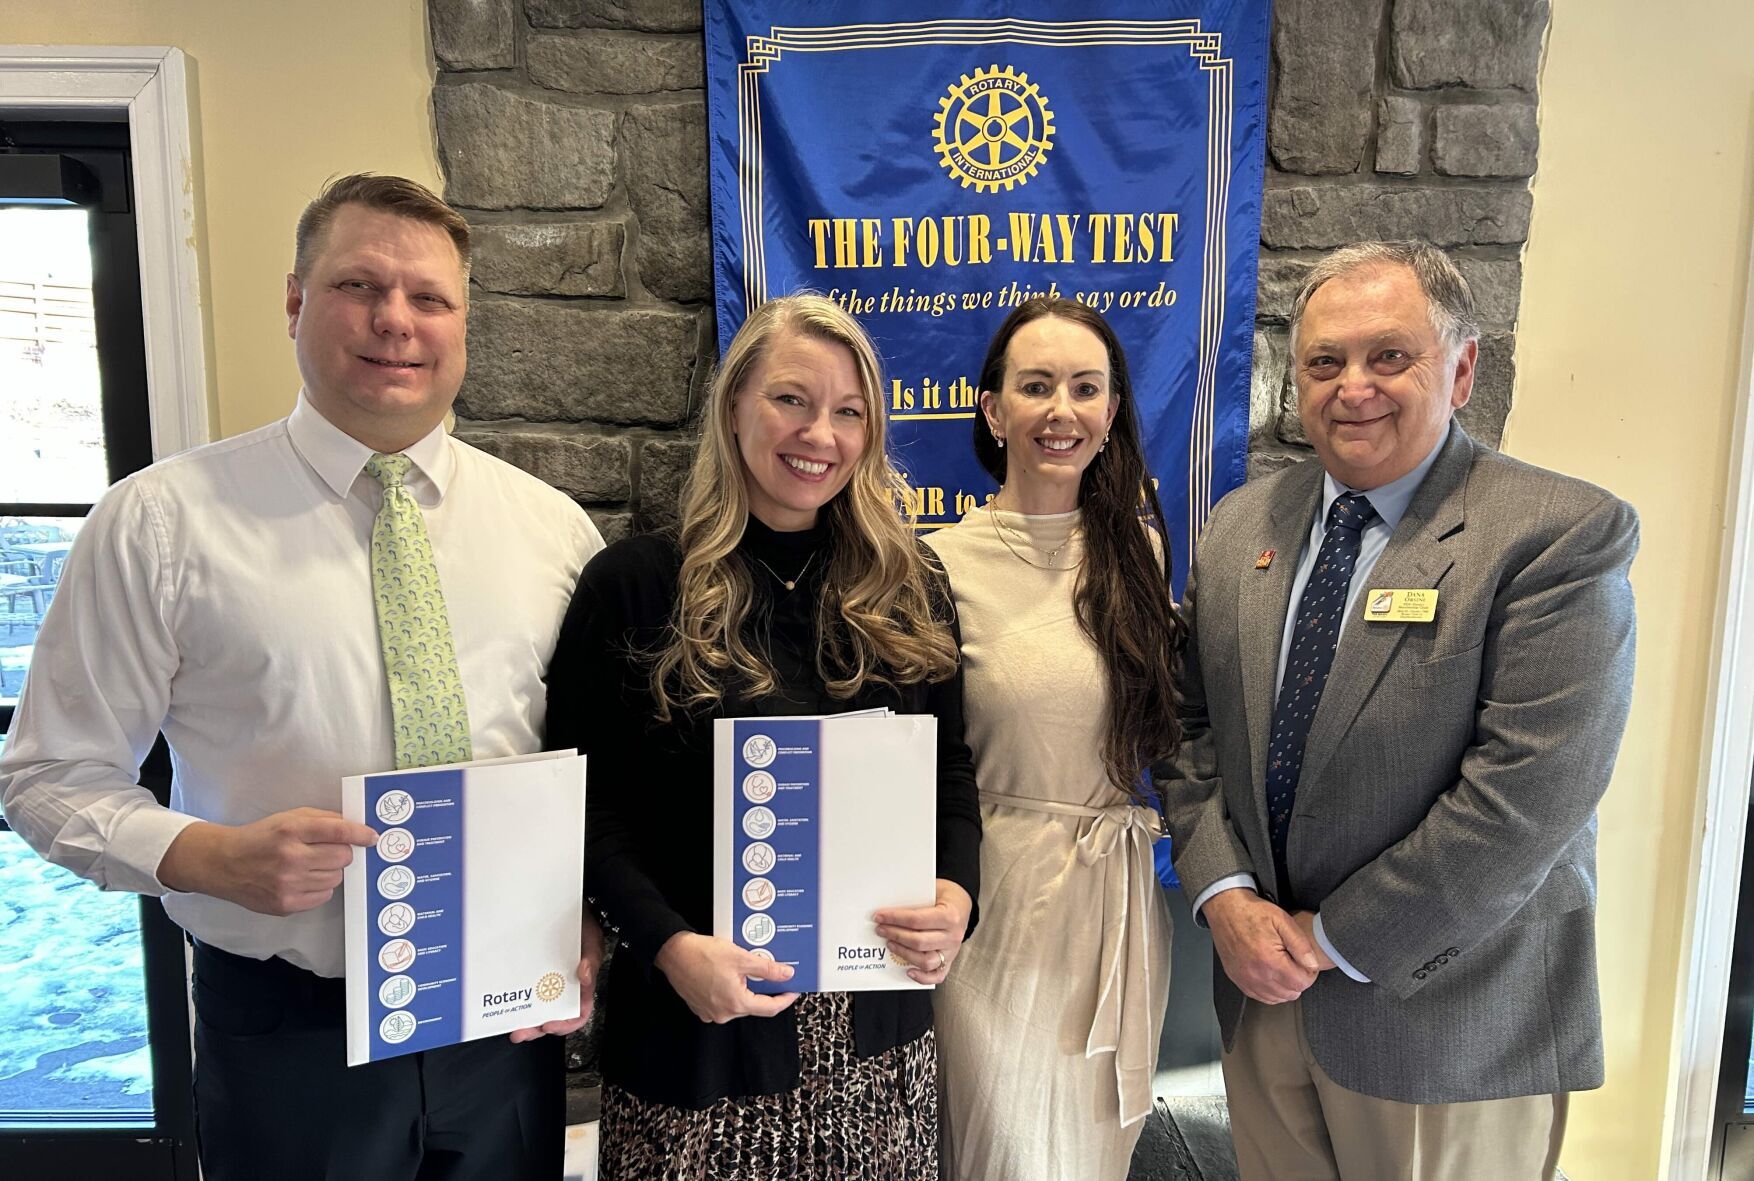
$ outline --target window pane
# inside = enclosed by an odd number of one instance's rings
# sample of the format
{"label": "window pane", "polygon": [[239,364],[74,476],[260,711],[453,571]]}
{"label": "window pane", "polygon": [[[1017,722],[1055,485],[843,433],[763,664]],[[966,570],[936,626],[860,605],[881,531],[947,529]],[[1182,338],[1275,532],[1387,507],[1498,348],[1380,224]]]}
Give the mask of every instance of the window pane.
{"label": "window pane", "polygon": [[1748,1073],[1745,1077],[1743,1110],[1745,1115],[1754,1113],[1754,1049],[1751,1049]]}
{"label": "window pane", "polygon": [[58,584],[66,557],[85,518],[25,518],[0,515],[0,705],[16,704],[44,613]]}
{"label": "window pane", "polygon": [[13,208],[0,208],[0,502],[93,503],[108,485],[101,407],[101,388],[94,324],[88,214],[81,208]]}
{"label": "window pane", "polygon": [[106,892],[39,858],[16,833],[0,832],[0,1030],[0,1128],[107,1127],[151,1127],[155,1122],[138,896]]}

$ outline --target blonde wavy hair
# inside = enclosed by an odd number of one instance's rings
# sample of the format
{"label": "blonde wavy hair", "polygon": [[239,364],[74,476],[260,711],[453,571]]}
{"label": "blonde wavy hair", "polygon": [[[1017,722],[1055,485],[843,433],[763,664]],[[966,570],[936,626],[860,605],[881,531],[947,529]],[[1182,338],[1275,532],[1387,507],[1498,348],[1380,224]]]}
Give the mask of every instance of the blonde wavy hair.
{"label": "blonde wavy hair", "polygon": [[775,693],[778,684],[773,666],[745,642],[743,631],[755,601],[752,569],[734,554],[750,517],[747,478],[733,426],[734,403],[777,338],[786,331],[843,345],[853,357],[865,403],[865,446],[846,485],[822,510],[828,529],[828,559],[818,606],[817,668],[831,696],[847,700],[869,682],[896,685],[945,680],[955,672],[958,654],[949,626],[940,620],[926,560],[915,540],[908,485],[889,458],[879,368],[871,341],[856,320],[839,306],[815,294],[773,298],[755,310],[737,332],[712,383],[705,407],[701,443],[681,500],[679,588],[669,642],[652,661],[651,686],[659,720],[669,722],[673,709],[692,711],[711,707],[722,699],[727,679],[735,675],[754,697]]}

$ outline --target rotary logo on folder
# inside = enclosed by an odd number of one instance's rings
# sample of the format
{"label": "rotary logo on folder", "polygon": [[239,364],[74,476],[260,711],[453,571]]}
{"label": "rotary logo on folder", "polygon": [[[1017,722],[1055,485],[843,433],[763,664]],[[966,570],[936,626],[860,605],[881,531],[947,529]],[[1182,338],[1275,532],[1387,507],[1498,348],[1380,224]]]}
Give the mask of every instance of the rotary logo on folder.
{"label": "rotary logo on folder", "polygon": [[348,1065],[352,1066],[577,1016],[582,902],[585,759],[568,751],[350,777],[343,781],[343,814],[378,831],[377,846],[360,850],[346,870],[344,888]]}
{"label": "rotary logo on folder", "polygon": [[784,983],[750,981],[751,990],[764,993],[921,989],[891,957],[871,918],[878,908],[931,906],[935,897],[936,801],[936,717],[867,712],[833,716],[724,719],[715,722],[714,935],[794,967],[794,976]]}

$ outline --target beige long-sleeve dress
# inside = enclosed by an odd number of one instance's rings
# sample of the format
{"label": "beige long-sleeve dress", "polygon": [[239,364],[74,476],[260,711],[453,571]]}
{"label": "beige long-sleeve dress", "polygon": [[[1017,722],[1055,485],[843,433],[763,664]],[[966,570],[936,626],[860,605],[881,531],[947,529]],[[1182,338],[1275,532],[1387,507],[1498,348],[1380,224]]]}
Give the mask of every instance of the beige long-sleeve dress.
{"label": "beige long-sleeve dress", "polygon": [[1109,782],[1100,757],[1106,724],[1106,682],[1099,655],[1076,621],[1072,596],[1083,555],[1078,512],[1041,517],[981,508],[927,539],[949,572],[963,638],[966,734],[974,753],[984,827],[979,927],[934,997],[952,1176],[970,1181],[1122,1181],[1152,1099],[1151,1084],[1168,993],[1170,925],[1151,857],[1160,819]]}

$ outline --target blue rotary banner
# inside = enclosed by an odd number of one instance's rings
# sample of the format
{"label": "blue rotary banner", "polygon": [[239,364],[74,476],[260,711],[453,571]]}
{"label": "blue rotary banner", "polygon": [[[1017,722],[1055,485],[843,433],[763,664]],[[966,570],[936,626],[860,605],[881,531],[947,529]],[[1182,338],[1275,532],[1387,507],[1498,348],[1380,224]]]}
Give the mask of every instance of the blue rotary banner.
{"label": "blue rotary banner", "polygon": [[870,331],[884,360],[897,456],[916,488],[919,519],[928,527],[952,523],[994,490],[971,450],[979,370],[987,339],[1012,308],[1036,293],[1084,300],[1111,320],[1128,352],[1149,462],[1167,513],[1179,593],[1193,544],[1213,504],[1244,479],[1264,141],[1269,1],[826,3],[807,0],[707,0],[706,13],[716,299],[721,353],[750,308],[773,296],[814,289],[857,314]]}

